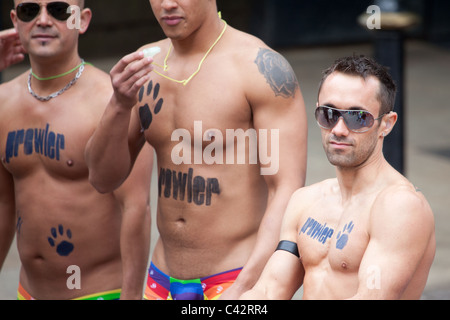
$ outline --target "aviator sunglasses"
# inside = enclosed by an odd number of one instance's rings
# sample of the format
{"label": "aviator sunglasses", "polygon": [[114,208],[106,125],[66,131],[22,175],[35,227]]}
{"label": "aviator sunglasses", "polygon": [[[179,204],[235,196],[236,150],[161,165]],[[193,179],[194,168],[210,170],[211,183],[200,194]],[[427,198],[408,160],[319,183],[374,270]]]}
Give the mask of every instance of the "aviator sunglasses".
{"label": "aviator sunglasses", "polygon": [[381,115],[380,117],[376,118],[369,112],[364,110],[345,110],[337,109],[327,106],[318,106],[315,112],[315,116],[319,126],[325,129],[333,129],[341,117],[342,117],[348,129],[354,132],[359,133],[363,133],[368,131],[373,125],[376,120],[380,120],[385,114]]}
{"label": "aviator sunglasses", "polygon": [[[30,22],[38,16],[41,11],[41,4],[37,3],[26,2],[18,5],[16,9],[17,16],[21,21],[26,22]],[[51,16],[60,21],[66,21],[71,15],[70,10],[68,14],[67,12],[70,5],[65,2],[51,2],[46,5],[47,11]]]}

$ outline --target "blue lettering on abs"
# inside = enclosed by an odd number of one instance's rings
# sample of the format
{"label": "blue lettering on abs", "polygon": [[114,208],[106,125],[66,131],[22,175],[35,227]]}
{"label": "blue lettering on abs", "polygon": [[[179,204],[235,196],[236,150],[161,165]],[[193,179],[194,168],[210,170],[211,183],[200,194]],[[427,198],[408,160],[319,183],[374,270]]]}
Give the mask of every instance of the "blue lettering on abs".
{"label": "blue lettering on abs", "polygon": [[60,151],[65,149],[65,136],[61,134],[58,134],[50,130],[50,126],[48,123],[44,129],[34,128],[24,129],[8,132],[5,154],[5,162],[9,164],[11,159],[19,156],[19,152],[21,147],[23,148],[23,153],[26,155],[30,155],[34,153],[42,155],[50,159],[60,161]]}
{"label": "blue lettering on abs", "polygon": [[309,217],[305,223],[302,227],[300,233],[298,234],[305,234],[312,239],[316,240],[323,244],[330,238],[331,238],[335,230],[329,227],[328,227],[326,223],[323,225],[318,222],[312,218]]}
{"label": "blue lettering on abs", "polygon": [[211,206],[213,198],[213,195],[219,196],[221,191],[218,178],[205,178],[201,176],[194,176],[194,171],[191,167],[187,173],[179,172],[173,170],[161,168],[159,174],[158,183],[159,197],[171,198],[171,196],[174,200],[185,201],[196,204],[198,206]]}

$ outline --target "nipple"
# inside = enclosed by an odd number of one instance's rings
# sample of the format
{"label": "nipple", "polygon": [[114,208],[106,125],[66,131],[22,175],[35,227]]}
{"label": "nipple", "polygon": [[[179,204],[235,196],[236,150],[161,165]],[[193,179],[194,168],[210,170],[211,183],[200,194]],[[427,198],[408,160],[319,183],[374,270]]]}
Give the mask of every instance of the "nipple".
{"label": "nipple", "polygon": [[67,163],[67,166],[72,167],[73,167],[74,163],[72,160],[69,160],[65,163]]}

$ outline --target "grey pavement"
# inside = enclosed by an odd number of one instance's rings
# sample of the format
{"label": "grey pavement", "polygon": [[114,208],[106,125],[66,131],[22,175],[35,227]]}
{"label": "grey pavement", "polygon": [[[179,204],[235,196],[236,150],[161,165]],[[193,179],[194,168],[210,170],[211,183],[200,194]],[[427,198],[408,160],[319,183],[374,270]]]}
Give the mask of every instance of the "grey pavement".
{"label": "grey pavement", "polygon": [[[406,45],[405,78],[405,127],[406,176],[424,193],[431,205],[435,216],[437,245],[436,255],[422,299],[450,299],[450,218],[449,214],[450,202],[450,124],[450,104],[450,82],[448,78],[450,71],[450,51],[419,41],[408,41]],[[321,77],[321,72],[341,56],[356,54],[372,55],[372,45],[346,45],[329,47],[287,49],[281,51],[293,66],[301,85],[307,108],[309,125],[307,185],[335,176],[334,168],[329,164],[322,149],[319,130],[316,125],[313,114],[316,100],[318,83]],[[16,299],[20,261],[14,242],[0,274],[0,299]],[[118,57],[91,61],[95,65],[108,72],[118,59]],[[27,69],[22,65],[11,68],[4,73],[4,80],[10,79]],[[157,190],[156,170],[152,182],[152,213],[154,218],[156,210]],[[156,241],[157,232],[153,227],[152,238],[152,249]],[[298,293],[295,298],[299,298],[302,293]]]}

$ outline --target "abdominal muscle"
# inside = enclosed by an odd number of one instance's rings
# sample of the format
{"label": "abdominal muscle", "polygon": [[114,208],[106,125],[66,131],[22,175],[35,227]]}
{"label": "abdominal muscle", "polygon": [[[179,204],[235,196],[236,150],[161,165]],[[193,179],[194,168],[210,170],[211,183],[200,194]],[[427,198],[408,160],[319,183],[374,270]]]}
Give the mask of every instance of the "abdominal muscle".
{"label": "abdominal muscle", "polygon": [[205,277],[234,269],[243,267],[247,261],[254,247],[259,226],[265,211],[267,195],[265,184],[254,182],[259,188],[246,186],[246,179],[241,177],[241,185],[228,188],[228,184],[231,180],[229,176],[220,180],[221,186],[220,195],[214,198],[210,206],[196,206],[195,204],[169,199],[163,197],[159,199],[157,220],[160,236],[151,261],[161,270],[172,277],[185,280]]}
{"label": "abdominal muscle", "polygon": [[[72,299],[85,295],[121,288],[121,268],[119,235],[120,231],[121,217],[112,195],[103,196],[93,191],[87,182],[54,183],[41,183],[37,193],[34,185],[18,182],[17,187],[21,191],[16,193],[17,223],[17,246],[22,265],[20,276],[20,283],[29,294],[37,299]],[[79,267],[81,289],[68,289],[67,282],[73,272],[67,269],[71,266]],[[57,248],[63,241],[71,244]]]}

